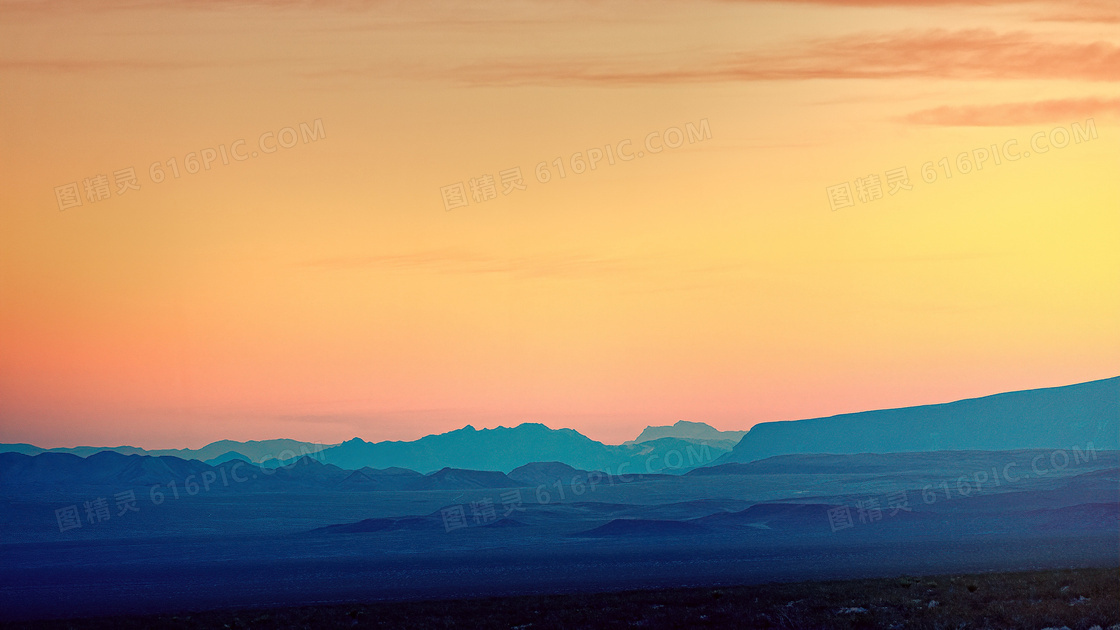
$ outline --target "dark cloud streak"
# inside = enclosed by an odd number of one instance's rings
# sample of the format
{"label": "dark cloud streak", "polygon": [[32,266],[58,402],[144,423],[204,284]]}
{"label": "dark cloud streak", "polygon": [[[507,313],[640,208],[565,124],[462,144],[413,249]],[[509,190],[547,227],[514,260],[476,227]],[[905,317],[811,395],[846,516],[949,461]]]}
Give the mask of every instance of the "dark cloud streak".
{"label": "dark cloud streak", "polygon": [[1085,98],[970,106],[946,106],[915,112],[905,117],[905,122],[926,125],[949,126],[1006,126],[1048,123],[1069,123],[1091,117],[1105,115],[1116,116],[1120,111],[1120,98]]}
{"label": "dark cloud streak", "polygon": [[635,63],[615,63],[585,60],[491,63],[466,66],[452,73],[470,84],[493,86],[575,84],[606,86],[748,81],[778,81],[824,79],[891,79],[924,78],[963,80],[1016,79],[1071,79],[1095,81],[1120,81],[1120,45],[1103,41],[1077,43],[1050,41],[1024,33],[998,33],[988,30],[976,29],[959,31],[938,30],[877,35],[858,35],[817,41],[781,52],[727,54],[669,68],[641,68]]}

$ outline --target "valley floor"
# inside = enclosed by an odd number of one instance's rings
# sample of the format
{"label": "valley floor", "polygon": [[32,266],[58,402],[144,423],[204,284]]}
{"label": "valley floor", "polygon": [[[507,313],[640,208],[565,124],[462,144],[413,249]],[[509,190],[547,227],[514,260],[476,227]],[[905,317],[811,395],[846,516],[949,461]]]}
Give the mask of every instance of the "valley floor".
{"label": "valley floor", "polygon": [[1016,629],[1068,628],[1072,630],[1120,629],[1120,571],[1110,568],[886,578],[823,582],[775,583],[745,586],[637,590],[621,592],[303,606],[295,607],[238,609],[172,615],[112,617],[16,624],[12,628],[124,628],[230,629],[273,628],[513,629],[642,628],[652,630],[674,628],[900,628],[938,630],[947,628]]}

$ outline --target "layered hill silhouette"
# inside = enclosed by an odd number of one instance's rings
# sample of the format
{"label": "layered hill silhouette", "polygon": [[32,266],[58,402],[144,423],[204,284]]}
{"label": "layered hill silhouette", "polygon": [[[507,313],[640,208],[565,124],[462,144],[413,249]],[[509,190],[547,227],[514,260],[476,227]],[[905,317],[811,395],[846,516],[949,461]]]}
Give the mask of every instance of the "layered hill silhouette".
{"label": "layered hill silhouette", "polygon": [[534,462],[519,467],[511,471],[507,476],[512,479],[526,486],[549,485],[557,482],[568,483],[574,478],[586,477],[588,471],[580,470],[559,462]]}
{"label": "layered hill silhouette", "polygon": [[65,453],[85,457],[104,451],[110,451],[126,455],[171,456],[189,460],[194,459],[213,464],[217,464],[234,459],[256,462],[272,459],[290,459],[316,452],[334,445],[325,445],[286,439],[239,442],[231,440],[220,440],[209,444],[199,449],[154,449],[150,450],[132,446],[117,446],[109,447],[83,446],[45,449],[25,443],[9,444],[0,444],[0,452],[11,452],[32,455],[43,453]]}
{"label": "layered hill silhouette", "polygon": [[692,536],[706,533],[705,529],[696,523],[685,521],[630,519],[615,519],[606,524],[584,532],[573,534],[578,537],[610,537],[623,536],[627,537],[646,536]]}
{"label": "layered hill silhouette", "polygon": [[9,491],[44,491],[62,489],[101,488],[120,489],[175,484],[182,488],[195,483],[205,491],[259,492],[302,491],[414,491],[520,487],[524,485],[499,472],[445,468],[426,475],[403,469],[380,470],[369,468],[353,471],[322,463],[310,457],[304,457],[277,468],[263,468],[238,459],[215,465],[170,456],[124,455],[111,451],[103,451],[85,458],[67,453],[43,453],[36,455],[17,453],[0,453],[0,488]]}
{"label": "layered hill silhouette", "polygon": [[751,462],[719,464],[690,471],[687,476],[754,475],[795,474],[806,475],[824,474],[835,475],[868,474],[888,474],[896,476],[907,473],[928,473],[936,471],[955,471],[970,472],[1011,465],[1018,468],[1016,475],[1029,473],[1036,458],[1041,457],[1041,467],[1046,470],[1052,466],[1049,456],[1054,455],[1060,465],[1088,460],[1120,466],[1115,451],[1101,451],[1094,445],[1089,448],[1075,445],[1067,449],[1021,449],[1010,451],[956,451],[832,454],[797,454],[778,455]]}
{"label": "layered hill silhouette", "polygon": [[763,423],[753,426],[731,452],[717,460],[716,464],[753,462],[777,455],[800,453],[827,453],[836,454],[979,450],[984,451],[1005,451],[1021,449],[1084,447],[1091,442],[1098,449],[1112,450],[1120,448],[1120,376],[1076,385],[1005,393],[950,403],[854,413],[805,420]]}

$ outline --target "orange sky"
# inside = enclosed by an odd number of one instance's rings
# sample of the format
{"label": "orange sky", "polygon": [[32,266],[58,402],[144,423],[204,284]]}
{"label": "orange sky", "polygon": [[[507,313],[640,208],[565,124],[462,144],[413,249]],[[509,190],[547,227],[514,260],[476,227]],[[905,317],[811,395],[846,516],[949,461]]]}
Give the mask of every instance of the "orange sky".
{"label": "orange sky", "polygon": [[[0,0],[0,442],[196,447],[216,439],[408,439],[461,427],[540,421],[613,443],[633,438],[644,426],[687,419],[740,430],[759,422],[925,403],[1120,375],[1120,6],[1111,1],[988,2],[978,7],[942,0],[429,2],[145,1],[36,2]],[[442,188],[461,183],[469,205],[446,210]],[[469,181],[494,177],[494,199],[473,200]],[[905,166],[911,188],[889,192],[886,172]],[[504,193],[500,173],[520,167],[525,189]],[[828,189],[847,182],[852,204],[832,210]],[[879,177],[881,197],[859,200],[860,181]],[[132,167],[139,187],[119,193],[117,172]],[[83,205],[61,208],[73,183]],[[602,152],[594,171],[586,167],[589,148]]]}

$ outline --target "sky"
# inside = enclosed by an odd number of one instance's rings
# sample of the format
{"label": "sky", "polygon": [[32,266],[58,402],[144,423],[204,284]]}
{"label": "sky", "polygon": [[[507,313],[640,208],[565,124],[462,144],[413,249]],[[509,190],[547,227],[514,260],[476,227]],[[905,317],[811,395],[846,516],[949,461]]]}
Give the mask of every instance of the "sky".
{"label": "sky", "polygon": [[151,448],[197,447],[217,439],[399,440],[456,429],[540,422],[614,444],[633,438],[646,426],[689,420],[737,431],[762,422],[931,403],[1120,375],[1120,6],[1111,1],[752,0],[478,0],[473,2],[92,0],[80,2],[0,0],[0,440],[48,447],[127,444]]}

